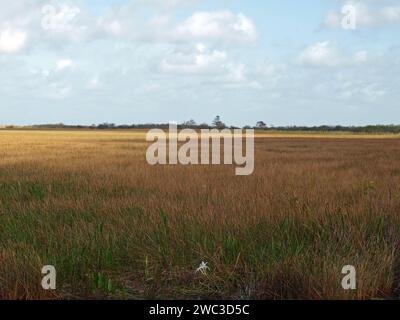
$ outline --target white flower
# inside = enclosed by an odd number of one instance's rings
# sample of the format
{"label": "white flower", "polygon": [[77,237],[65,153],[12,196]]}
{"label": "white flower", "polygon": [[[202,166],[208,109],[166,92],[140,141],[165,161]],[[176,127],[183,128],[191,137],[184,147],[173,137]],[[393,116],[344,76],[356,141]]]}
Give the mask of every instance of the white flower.
{"label": "white flower", "polygon": [[203,262],[205,261],[201,262],[200,266],[197,268],[195,272],[197,273],[200,272],[204,275],[206,274],[207,270],[211,269],[207,266],[208,262]]}

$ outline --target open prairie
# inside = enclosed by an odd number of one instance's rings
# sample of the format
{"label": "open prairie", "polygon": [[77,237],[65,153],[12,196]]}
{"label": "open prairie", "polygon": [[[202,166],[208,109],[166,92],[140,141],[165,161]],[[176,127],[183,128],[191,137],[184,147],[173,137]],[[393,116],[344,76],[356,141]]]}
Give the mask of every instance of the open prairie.
{"label": "open prairie", "polygon": [[[145,131],[0,131],[0,299],[109,298],[139,299],[144,298],[323,299],[357,299],[400,297],[400,141],[399,136],[271,134],[257,134],[255,146],[255,172],[247,177],[234,176],[234,166],[171,166],[149,166],[145,157],[146,148]],[[45,265],[55,265],[57,272],[57,291],[44,291],[41,286],[41,268]],[[347,292],[341,287],[342,269],[346,265],[354,265],[357,271],[357,290]],[[194,271],[204,260],[209,268],[205,274]]]}

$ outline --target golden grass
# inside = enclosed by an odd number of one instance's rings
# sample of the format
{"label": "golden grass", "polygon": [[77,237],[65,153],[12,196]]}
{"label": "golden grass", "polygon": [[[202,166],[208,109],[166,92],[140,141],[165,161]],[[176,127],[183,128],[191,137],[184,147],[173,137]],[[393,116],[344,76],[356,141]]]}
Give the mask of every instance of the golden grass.
{"label": "golden grass", "polygon": [[[269,299],[301,298],[312,299],[360,299],[397,297],[399,293],[400,259],[399,245],[400,235],[400,140],[394,136],[257,133],[255,173],[250,177],[234,176],[234,166],[148,166],[145,157],[145,131],[0,131],[0,299],[27,299],[109,297],[137,298],[232,298]],[[40,289],[41,267],[48,264],[55,265],[58,273],[58,290],[50,293]],[[349,293],[341,288],[341,268],[349,264],[357,268],[357,290]],[[209,261],[210,270],[206,276],[193,272],[202,261]]]}

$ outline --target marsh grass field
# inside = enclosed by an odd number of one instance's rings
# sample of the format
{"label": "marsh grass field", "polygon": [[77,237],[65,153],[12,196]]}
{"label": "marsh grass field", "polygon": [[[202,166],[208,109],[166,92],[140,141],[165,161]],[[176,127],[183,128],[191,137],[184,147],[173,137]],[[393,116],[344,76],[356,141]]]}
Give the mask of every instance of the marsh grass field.
{"label": "marsh grass field", "polygon": [[[255,172],[247,177],[234,176],[234,166],[172,166],[151,166],[146,163],[145,131],[4,131],[0,132],[0,299],[147,299],[160,298],[197,299],[201,298],[252,299],[384,299],[400,297],[400,136],[380,136],[332,134],[258,134],[255,143]],[[45,265],[55,265],[57,272],[57,291],[44,291],[41,286],[41,268]],[[341,270],[344,265],[354,265],[357,271],[357,290],[343,291]],[[194,272],[202,261],[208,262],[209,269],[206,274]]]}

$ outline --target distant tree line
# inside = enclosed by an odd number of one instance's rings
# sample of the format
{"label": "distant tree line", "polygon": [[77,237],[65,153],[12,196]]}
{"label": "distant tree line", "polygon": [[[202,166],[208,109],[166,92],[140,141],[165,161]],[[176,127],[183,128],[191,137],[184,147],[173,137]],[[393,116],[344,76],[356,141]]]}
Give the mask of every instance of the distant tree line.
{"label": "distant tree line", "polygon": [[340,132],[363,133],[383,133],[400,134],[400,125],[378,125],[356,126],[339,126],[341,125],[333,126],[323,125],[321,126],[314,126],[310,127],[304,126],[288,126],[280,127],[282,126],[275,127],[271,127],[264,129],[266,130],[289,131],[316,132]]}
{"label": "distant tree line", "polygon": [[[356,126],[343,126],[339,125],[333,126],[326,125],[316,126],[278,126],[268,125],[263,121],[258,121],[255,126],[248,125],[243,127],[243,129],[251,129],[267,131],[321,132],[340,132],[363,133],[383,133],[400,134],[400,125],[378,125]],[[29,126],[30,128],[43,129],[96,129],[101,130],[124,129],[151,129],[156,128],[165,129],[169,129],[169,123],[161,123],[127,124],[119,125],[106,122],[107,123],[95,124],[90,126],[78,125],[66,125],[62,123],[56,124],[46,124]],[[210,129],[215,128],[220,129],[239,129],[239,127],[231,126],[227,125],[222,121],[220,116],[216,116],[211,124],[203,123],[198,123],[192,119],[177,125],[179,129],[189,128],[196,129]],[[9,126],[6,128],[19,128],[15,126]]]}

